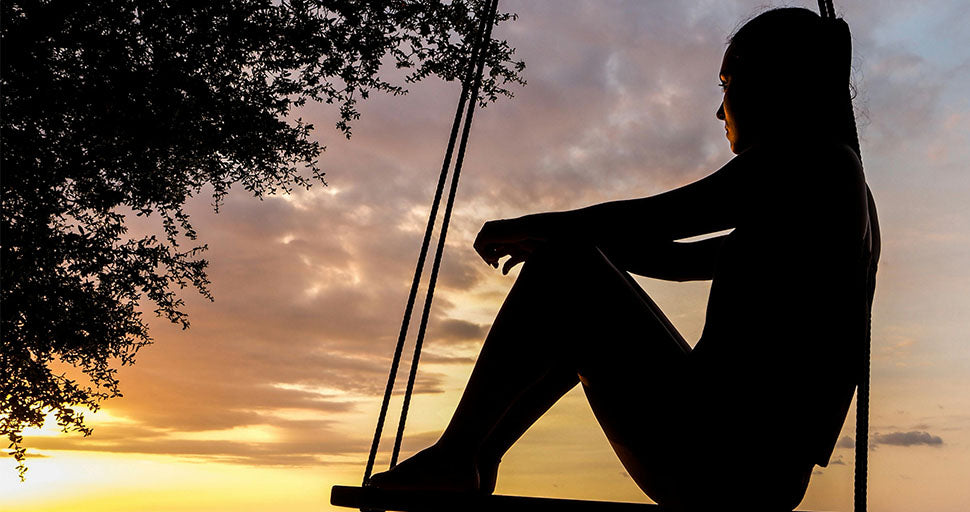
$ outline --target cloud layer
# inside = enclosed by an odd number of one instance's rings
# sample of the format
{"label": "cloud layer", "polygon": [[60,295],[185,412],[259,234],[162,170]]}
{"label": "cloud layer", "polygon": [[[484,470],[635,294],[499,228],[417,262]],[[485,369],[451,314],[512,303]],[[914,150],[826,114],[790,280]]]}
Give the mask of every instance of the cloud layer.
{"label": "cloud layer", "polygon": [[[126,421],[99,426],[92,438],[32,438],[28,443],[42,450],[68,449],[181,455],[252,464],[302,465],[333,462],[365,452],[398,329],[457,93],[454,84],[422,83],[403,98],[374,97],[365,103],[352,142],[343,142],[331,127],[335,113],[318,105],[304,113],[329,149],[322,160],[330,186],[259,201],[233,192],[218,215],[213,215],[204,196],[190,205],[200,235],[208,244],[215,303],[187,297],[193,328],[184,332],[157,321],[152,329],[158,343],[143,352],[136,366],[121,373],[125,397],[108,403],[109,413]],[[716,75],[726,39],[738,22],[754,13],[748,2],[556,2],[508,2],[521,18],[500,28],[527,64],[528,86],[477,114],[434,305],[417,393],[434,394],[445,392],[454,372],[466,370],[511,279],[502,278],[476,258],[469,244],[483,221],[541,210],[571,208],[605,200],[653,194],[703,176],[731,158],[721,125],[713,116],[720,100]],[[933,148],[936,141],[966,140],[967,103],[954,107],[946,83],[968,71],[882,34],[897,21],[882,14],[883,5],[852,5],[861,96],[868,121],[862,125],[864,152],[871,150],[882,173],[872,181],[878,197],[902,197],[911,179],[901,168],[919,154],[919,164],[942,174],[959,154]],[[874,443],[899,446],[942,445],[942,438],[922,431],[875,434]],[[434,438],[425,431],[408,439],[413,448]],[[263,437],[233,439],[239,431],[267,432]],[[892,280],[894,253],[889,253],[886,273]],[[887,219],[900,219],[903,214],[888,207]]]}

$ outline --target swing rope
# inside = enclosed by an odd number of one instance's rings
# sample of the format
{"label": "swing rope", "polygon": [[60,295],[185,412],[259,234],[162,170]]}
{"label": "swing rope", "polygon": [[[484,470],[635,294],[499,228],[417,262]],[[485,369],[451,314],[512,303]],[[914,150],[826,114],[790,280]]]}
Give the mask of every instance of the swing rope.
{"label": "swing rope", "polygon": [[[409,326],[412,313],[439,207],[459,130],[462,129],[461,140],[432,269],[403,404],[390,463],[390,467],[395,467],[398,458],[424,336],[429,315],[446,236],[468,139],[469,132],[478,97],[492,29],[497,8],[498,0],[492,0],[488,3],[486,16],[482,16],[477,38],[473,44],[471,58],[466,72],[447,147],[440,172],[421,248],[415,270],[399,334],[363,479],[363,485],[367,485],[372,473]],[[463,126],[461,122],[468,103]]]}
{"label": "swing rope", "polygon": [[494,17],[496,12],[498,0],[491,0],[488,14],[485,18],[485,30],[477,49],[480,55],[473,56],[472,61],[478,63],[471,95],[471,99],[465,119],[450,189],[434,259],[412,361],[394,447],[390,464],[392,468],[396,464],[401,444],[407,415],[416,377],[420,356],[437,280],[439,269],[458,185],[470,130],[476,106],[485,63],[487,56],[486,46],[490,40]]}
{"label": "swing rope", "polygon": [[[866,512],[867,508],[869,413],[871,366],[871,310],[874,293],[878,254],[877,234],[873,227],[878,225],[874,210],[871,209],[867,236],[873,237],[873,246],[866,252],[866,270],[865,293],[866,319],[865,338],[860,351],[857,366],[856,426],[853,496],[853,511],[858,512]],[[837,19],[832,0],[818,0],[820,16],[845,39],[843,56],[847,61],[836,63],[847,70],[851,64],[851,41],[847,25],[842,19]],[[846,136],[858,158],[862,160],[857,128],[851,100],[851,90],[849,90],[845,108]],[[870,205],[873,200],[867,188],[867,198]],[[837,34],[830,34],[830,40]],[[829,42],[833,44],[837,44],[834,40]],[[832,58],[839,59],[838,54]]]}

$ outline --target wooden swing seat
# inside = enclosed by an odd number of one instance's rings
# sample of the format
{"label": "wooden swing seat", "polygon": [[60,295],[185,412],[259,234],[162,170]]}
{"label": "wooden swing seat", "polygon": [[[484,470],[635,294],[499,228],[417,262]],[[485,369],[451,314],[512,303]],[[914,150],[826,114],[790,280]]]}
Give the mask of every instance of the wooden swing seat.
{"label": "wooden swing seat", "polygon": [[371,487],[333,486],[330,503],[335,506],[372,510],[411,512],[592,512],[659,512],[661,507],[653,504],[532,497],[436,491],[385,490]]}
{"label": "wooden swing seat", "polygon": [[[662,508],[655,504],[517,496],[437,491],[386,490],[372,487],[334,486],[331,493],[331,505],[358,509],[366,511],[429,512],[662,512]],[[709,509],[704,512],[717,512],[717,510],[739,510],[734,506],[724,506],[723,509]]]}

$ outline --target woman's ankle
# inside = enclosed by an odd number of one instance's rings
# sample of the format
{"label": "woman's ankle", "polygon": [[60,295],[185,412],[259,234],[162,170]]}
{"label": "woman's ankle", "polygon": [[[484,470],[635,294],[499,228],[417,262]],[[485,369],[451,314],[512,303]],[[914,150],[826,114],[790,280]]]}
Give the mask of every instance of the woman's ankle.
{"label": "woman's ankle", "polygon": [[501,461],[501,457],[491,454],[479,454],[476,462],[478,473],[480,490],[485,494],[492,494],[496,487],[498,471]]}
{"label": "woman's ankle", "polygon": [[444,460],[449,460],[457,462],[462,461],[470,461],[475,464],[478,459],[479,451],[478,446],[449,436],[442,435],[436,442],[427,448],[438,457]]}

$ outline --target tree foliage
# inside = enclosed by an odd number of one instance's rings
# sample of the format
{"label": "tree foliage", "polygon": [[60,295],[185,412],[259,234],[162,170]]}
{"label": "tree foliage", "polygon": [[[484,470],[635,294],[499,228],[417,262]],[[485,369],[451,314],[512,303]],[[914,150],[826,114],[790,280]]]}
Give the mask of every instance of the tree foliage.
{"label": "tree foliage", "polygon": [[[358,103],[374,91],[403,95],[406,83],[434,76],[449,80],[463,77],[483,0],[453,0],[446,3],[423,0],[244,0],[205,2],[189,0],[12,0],[3,2],[0,85],[2,89],[2,224],[0,228],[2,299],[0,334],[0,432],[7,437],[23,478],[25,454],[23,428],[42,425],[46,414],[53,412],[63,430],[90,433],[79,408],[96,410],[102,400],[120,395],[116,365],[130,364],[139,349],[152,341],[138,305],[152,304],[155,314],[188,327],[178,290],[192,287],[211,299],[201,245],[183,208],[184,201],[210,187],[216,209],[235,183],[259,198],[324,181],[317,160],[323,148],[310,134],[313,127],[290,113],[310,100],[338,104],[337,127],[349,138]],[[510,93],[506,85],[520,83],[523,64],[512,60],[513,51],[505,41],[491,40],[487,54],[490,71],[483,86],[483,104]],[[131,236],[125,224],[129,215],[158,216],[165,230],[159,236]],[[406,69],[405,83],[393,83],[382,78],[383,65]],[[80,370],[76,379],[57,369],[65,365]],[[513,18],[500,13],[499,23]]]}

